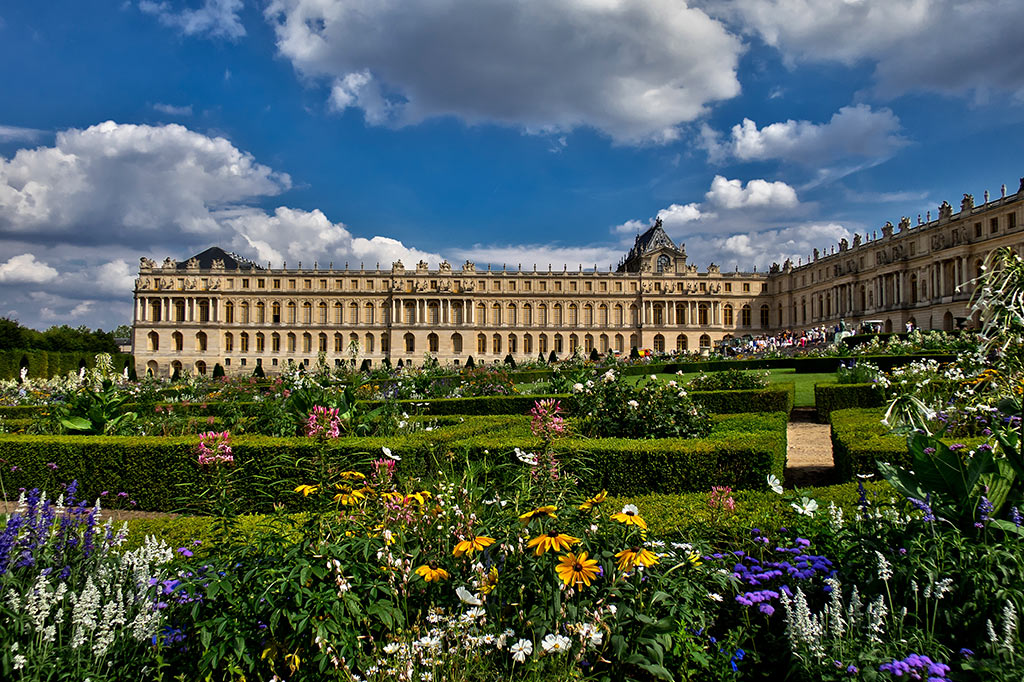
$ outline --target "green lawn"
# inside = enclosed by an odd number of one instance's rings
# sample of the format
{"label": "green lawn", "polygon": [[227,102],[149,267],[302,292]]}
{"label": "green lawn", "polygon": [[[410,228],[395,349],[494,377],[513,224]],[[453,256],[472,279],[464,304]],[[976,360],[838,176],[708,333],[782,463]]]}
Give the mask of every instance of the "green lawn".
{"label": "green lawn", "polygon": [[[793,383],[795,387],[795,399],[794,406],[799,407],[813,407],[815,403],[814,390],[814,384],[835,380],[835,373],[813,373],[797,374],[793,368],[768,370],[770,383]],[[528,384],[517,384],[516,388],[521,393],[526,394],[547,391],[547,382],[537,382]],[[685,383],[694,377],[697,373],[685,373],[681,377],[674,374],[655,374],[657,378],[664,381],[673,380],[681,381]],[[649,375],[625,376],[627,380],[635,382],[645,378]],[[750,370],[757,372],[763,372],[767,370]]]}

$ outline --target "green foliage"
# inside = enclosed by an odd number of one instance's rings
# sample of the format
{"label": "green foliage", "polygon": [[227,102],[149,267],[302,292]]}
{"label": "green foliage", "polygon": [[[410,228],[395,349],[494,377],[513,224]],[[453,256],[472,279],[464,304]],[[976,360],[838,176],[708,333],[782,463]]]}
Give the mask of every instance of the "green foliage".
{"label": "green foliage", "polygon": [[744,371],[737,368],[729,368],[708,373],[702,371],[688,382],[687,387],[693,391],[711,391],[759,389],[768,387],[768,380],[766,375]]}
{"label": "green foliage", "polygon": [[693,391],[688,395],[707,411],[714,414],[725,414],[751,412],[783,412],[788,414],[793,410],[795,387],[790,383],[778,383],[764,389],[709,391]]}
{"label": "green foliage", "polygon": [[606,438],[686,438],[707,436],[711,428],[711,420],[706,411],[693,402],[686,392],[671,382],[665,383],[652,379],[636,384],[621,380],[612,369],[603,374],[596,374],[584,383],[574,385],[573,390],[577,401],[578,427],[580,433],[589,437]]}
{"label": "green foliage", "polygon": [[130,398],[129,394],[119,390],[110,380],[105,380],[99,390],[85,384],[68,402],[58,404],[53,407],[53,419],[67,434],[86,435],[118,435],[127,433],[138,418],[138,413],[126,410],[124,406]]}
{"label": "green foliage", "polygon": [[[833,449],[833,458],[840,480],[849,480],[856,474],[878,474],[876,462],[882,462],[905,468],[912,467],[912,456],[908,449],[906,436],[894,432],[882,422],[883,410],[860,408],[834,411],[831,416],[831,437]],[[984,438],[973,438],[959,439],[945,438],[941,441],[949,444],[962,443],[970,450],[985,442]]]}
{"label": "green foliage", "polygon": [[847,383],[820,383],[815,385],[815,405],[820,423],[828,423],[833,412],[846,409],[880,407],[883,403],[883,393],[876,383],[855,384]]}
{"label": "green foliage", "polygon": [[212,371],[212,378],[216,379],[221,378],[225,376],[225,372],[223,367],[220,363],[216,363]]}

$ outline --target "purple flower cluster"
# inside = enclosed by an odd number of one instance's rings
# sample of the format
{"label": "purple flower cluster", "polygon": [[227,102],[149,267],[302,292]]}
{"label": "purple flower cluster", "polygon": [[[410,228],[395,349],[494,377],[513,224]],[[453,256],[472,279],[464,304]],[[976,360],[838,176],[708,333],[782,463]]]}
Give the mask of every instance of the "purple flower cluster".
{"label": "purple flower cluster", "polygon": [[914,498],[907,498],[911,505],[924,513],[923,520],[928,523],[935,522],[936,518],[930,505],[930,492],[924,501]]}
{"label": "purple flower cluster", "polygon": [[979,529],[984,527],[984,523],[990,520],[990,515],[994,509],[992,503],[983,495],[980,499],[977,507],[978,521],[974,523],[975,528]]}
{"label": "purple flower cluster", "polygon": [[198,449],[198,463],[202,466],[212,466],[220,464],[230,465],[234,463],[232,451],[230,445],[230,435],[227,431],[219,433],[211,431],[200,434]]}
{"label": "purple flower cluster", "polygon": [[910,680],[933,682],[950,682],[946,676],[950,671],[950,667],[943,663],[936,662],[926,655],[912,654],[901,660],[895,659],[891,662],[880,665],[879,670],[883,672],[888,672],[897,677],[905,677]]}
{"label": "purple flower cluster", "polygon": [[50,565],[41,569],[49,573],[59,567],[61,579],[67,579],[78,556],[89,558],[96,550],[96,535],[98,531],[95,508],[88,507],[85,500],[76,500],[77,482],[73,482],[66,486],[63,512],[58,519],[56,502],[48,498],[38,489],[33,489],[26,494],[24,512],[16,512],[9,517],[6,526],[0,536],[0,577],[13,569],[40,568],[42,561]]}
{"label": "purple flower cluster", "polygon": [[[773,614],[775,609],[772,602],[781,598],[781,593],[792,595],[789,583],[793,581],[809,581],[816,577],[834,577],[836,572],[831,561],[823,556],[807,553],[811,543],[803,538],[795,538],[793,547],[774,547],[774,557],[764,560],[758,559],[741,550],[725,553],[717,553],[704,557],[705,561],[734,560],[732,571],[734,577],[745,586],[754,588],[736,596],[736,601],[745,606],[757,606],[759,611],[769,616]],[[754,541],[765,539],[758,529],[754,529]]]}

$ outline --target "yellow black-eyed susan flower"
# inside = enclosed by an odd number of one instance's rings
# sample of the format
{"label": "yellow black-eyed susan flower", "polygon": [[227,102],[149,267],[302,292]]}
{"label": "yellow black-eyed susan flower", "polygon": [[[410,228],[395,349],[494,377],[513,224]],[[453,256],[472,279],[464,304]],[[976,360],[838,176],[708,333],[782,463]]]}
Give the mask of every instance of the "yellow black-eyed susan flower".
{"label": "yellow black-eyed susan flower", "polygon": [[620,552],[615,555],[617,562],[618,569],[623,572],[630,571],[637,567],[647,567],[655,564],[659,562],[658,557],[651,551],[643,547],[634,546]]}
{"label": "yellow black-eyed susan flower", "polygon": [[582,585],[590,586],[592,580],[597,576],[600,569],[596,560],[589,559],[586,551],[578,554],[568,553],[562,556],[556,568],[557,575],[569,587]]}
{"label": "yellow black-eyed susan flower", "polygon": [[632,504],[628,504],[623,507],[621,512],[614,514],[610,517],[612,520],[617,521],[626,525],[632,525],[644,530],[647,530],[647,525],[643,518],[639,516],[637,507]]}
{"label": "yellow black-eyed susan flower", "polygon": [[602,490],[601,492],[589,498],[579,506],[579,510],[590,510],[605,501],[607,497],[607,490]]}
{"label": "yellow black-eyed susan flower", "polygon": [[532,539],[528,543],[528,547],[535,549],[536,556],[540,556],[549,551],[559,551],[568,550],[574,544],[578,543],[580,539],[552,530]]}
{"label": "yellow black-eyed susan flower", "polygon": [[422,565],[415,570],[415,573],[419,575],[427,582],[447,580],[449,576],[448,572],[444,569],[437,566],[434,562],[429,562],[431,563]]}
{"label": "yellow black-eyed susan flower", "polygon": [[460,557],[466,554],[471,554],[476,551],[481,551],[485,548],[495,543],[495,539],[485,536],[471,536],[456,544],[453,553],[455,557]]}
{"label": "yellow black-eyed susan flower", "polygon": [[524,513],[519,516],[519,520],[526,525],[536,518],[557,518],[557,515],[553,512],[557,511],[557,507],[553,505],[545,505]]}
{"label": "yellow black-eyed susan flower", "polygon": [[305,485],[300,485],[295,488],[293,492],[300,493],[305,497],[311,494],[315,494],[319,490],[319,486],[304,484]]}

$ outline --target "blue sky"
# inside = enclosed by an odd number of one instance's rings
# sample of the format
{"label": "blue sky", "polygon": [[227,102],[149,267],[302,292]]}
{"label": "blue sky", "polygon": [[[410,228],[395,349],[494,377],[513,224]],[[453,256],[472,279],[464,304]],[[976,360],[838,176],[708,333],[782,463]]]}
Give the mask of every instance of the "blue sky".
{"label": "blue sky", "polygon": [[964,3],[951,0],[589,0],[139,0],[103,3],[51,2],[4,4],[0,13],[0,313],[39,328],[62,323],[109,327],[130,322],[132,284],[140,256],[182,259],[215,243],[263,262],[375,264],[437,262],[609,268],[656,216],[702,270],[709,262],[746,271],[830,248],[838,239],[932,211],[945,199],[956,206],[963,192],[1016,192],[1024,137],[1024,58],[1014,31],[1024,17],[1024,5],[1015,0]]}

